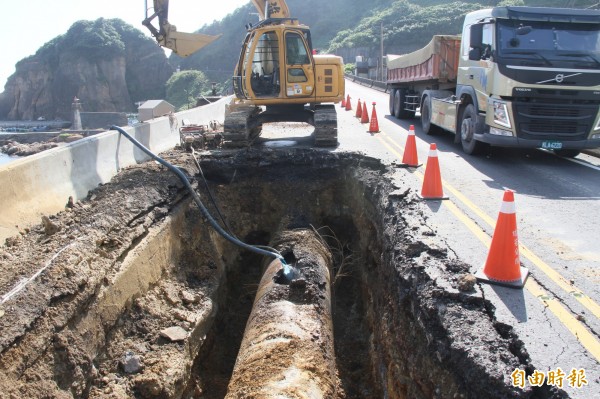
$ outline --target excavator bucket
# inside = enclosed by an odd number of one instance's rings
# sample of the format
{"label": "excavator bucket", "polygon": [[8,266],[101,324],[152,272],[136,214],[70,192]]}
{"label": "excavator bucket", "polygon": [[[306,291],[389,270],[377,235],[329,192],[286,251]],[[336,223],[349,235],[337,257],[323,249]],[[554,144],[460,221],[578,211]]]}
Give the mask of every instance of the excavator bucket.
{"label": "excavator bucket", "polygon": [[172,29],[168,36],[168,41],[164,46],[171,49],[177,54],[183,57],[189,56],[200,49],[211,43],[220,37],[221,35],[214,36],[210,35],[196,33],[178,32],[176,30]]}
{"label": "excavator bucket", "polygon": [[[154,13],[148,17],[148,7],[146,1],[146,17],[141,23],[147,27],[155,38],[159,45],[170,49],[180,56],[185,57],[190,55],[209,44],[220,37],[222,35],[213,36],[204,34],[194,33],[178,32],[175,26],[169,23],[168,18],[169,4],[169,0],[154,0]],[[155,27],[151,22],[158,16],[159,24],[159,28]]]}

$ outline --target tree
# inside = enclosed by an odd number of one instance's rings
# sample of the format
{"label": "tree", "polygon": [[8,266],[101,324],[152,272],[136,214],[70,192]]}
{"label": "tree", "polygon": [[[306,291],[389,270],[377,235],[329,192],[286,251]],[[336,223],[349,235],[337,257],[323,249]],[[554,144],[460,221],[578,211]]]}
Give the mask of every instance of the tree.
{"label": "tree", "polygon": [[123,54],[125,50],[125,46],[120,35],[115,28],[115,20],[100,18],[94,21],[78,21],[73,24],[65,36],[63,46],[73,51],[83,55],[91,59],[99,59],[113,56],[116,54]]}
{"label": "tree", "polygon": [[177,72],[170,77],[166,84],[166,100],[176,107],[178,110],[190,108],[195,105],[196,99],[199,96],[210,90],[210,86],[209,82],[205,76],[201,71],[193,70],[187,70],[185,71]]}

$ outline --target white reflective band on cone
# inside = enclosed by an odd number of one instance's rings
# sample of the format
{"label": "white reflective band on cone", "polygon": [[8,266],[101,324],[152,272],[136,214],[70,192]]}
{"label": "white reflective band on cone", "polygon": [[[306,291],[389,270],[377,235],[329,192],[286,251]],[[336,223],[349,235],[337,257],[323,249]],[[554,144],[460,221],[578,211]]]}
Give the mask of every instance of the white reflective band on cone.
{"label": "white reflective band on cone", "polygon": [[501,205],[500,212],[501,213],[508,214],[512,214],[516,213],[516,209],[515,204],[514,202],[507,202],[503,201]]}

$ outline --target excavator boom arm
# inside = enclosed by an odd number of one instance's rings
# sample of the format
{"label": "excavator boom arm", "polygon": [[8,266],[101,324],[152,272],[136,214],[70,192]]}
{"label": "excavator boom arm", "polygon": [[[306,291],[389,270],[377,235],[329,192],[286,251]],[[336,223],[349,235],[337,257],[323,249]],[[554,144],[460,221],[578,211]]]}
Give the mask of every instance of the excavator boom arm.
{"label": "excavator boom arm", "polygon": [[[175,25],[171,25],[168,20],[169,0],[153,0],[153,14],[148,16],[148,8],[146,0],[146,17],[141,23],[147,27],[155,38],[159,45],[171,49],[177,54],[184,57],[192,54],[220,37],[220,35],[214,36],[195,33],[178,32]],[[158,28],[152,25],[152,21],[158,17],[159,24]]]}
{"label": "excavator boom arm", "polygon": [[257,10],[260,16],[261,20],[272,18],[290,18],[290,12],[285,0],[251,0]]}

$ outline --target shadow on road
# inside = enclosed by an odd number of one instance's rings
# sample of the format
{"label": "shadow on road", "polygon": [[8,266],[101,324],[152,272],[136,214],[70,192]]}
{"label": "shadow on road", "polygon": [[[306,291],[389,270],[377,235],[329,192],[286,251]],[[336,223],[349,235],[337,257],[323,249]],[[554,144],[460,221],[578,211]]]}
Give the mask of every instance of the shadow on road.
{"label": "shadow on road", "polygon": [[[384,119],[408,131],[410,124],[414,125],[417,139],[429,144],[436,143],[442,167],[441,174],[444,179],[443,161],[445,157],[452,156],[462,159],[485,176],[482,181],[491,188],[498,190],[511,189],[520,194],[542,198],[568,200],[600,200],[600,188],[596,185],[584,183],[598,180],[597,171],[540,149],[531,149],[488,147],[482,155],[469,155],[463,152],[461,145],[454,143],[454,134],[445,131],[435,134],[428,135],[423,133],[419,119],[398,120],[390,115],[385,115]],[[406,133],[399,143],[403,145]]]}

